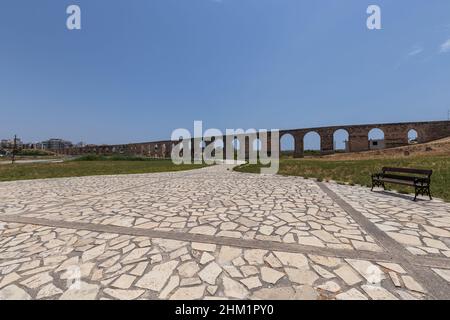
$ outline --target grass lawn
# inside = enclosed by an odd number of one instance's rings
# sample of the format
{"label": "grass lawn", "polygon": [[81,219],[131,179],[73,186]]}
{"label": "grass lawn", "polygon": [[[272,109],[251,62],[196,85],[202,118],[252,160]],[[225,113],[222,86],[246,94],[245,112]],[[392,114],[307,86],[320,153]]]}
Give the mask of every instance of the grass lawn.
{"label": "grass lawn", "polygon": [[75,160],[57,163],[13,164],[15,165],[6,164],[0,165],[0,181],[7,181],[36,179],[86,176],[101,175],[134,174],[189,170],[203,167],[206,165],[174,165],[171,160],[152,160],[154,159],[138,160],[136,158],[113,160],[104,158],[99,159],[95,159],[80,161]]}
{"label": "grass lawn", "polygon": [[[341,161],[335,161],[323,159],[281,159],[279,174],[288,175],[301,176],[307,178],[316,178],[320,180],[332,180],[343,183],[358,184],[366,186],[371,186],[371,173],[380,172],[383,166],[421,168],[433,170],[431,188],[433,196],[441,198],[450,202],[450,156],[422,156],[417,157],[392,159],[377,159],[363,160]],[[260,172],[261,165],[250,165],[246,164],[234,169],[240,172],[256,173]],[[414,193],[413,188],[404,187],[399,185],[386,185],[387,187],[403,193]]]}

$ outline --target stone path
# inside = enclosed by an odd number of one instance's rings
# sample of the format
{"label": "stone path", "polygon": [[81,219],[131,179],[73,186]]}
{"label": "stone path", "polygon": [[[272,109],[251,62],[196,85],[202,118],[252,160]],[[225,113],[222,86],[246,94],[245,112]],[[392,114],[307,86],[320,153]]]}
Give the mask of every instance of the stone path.
{"label": "stone path", "polygon": [[234,172],[228,166],[222,165],[186,172],[55,179],[0,183],[0,299],[237,299],[450,299],[450,205],[439,200],[412,202],[403,196],[371,191],[365,188],[318,182],[297,177],[253,175]]}

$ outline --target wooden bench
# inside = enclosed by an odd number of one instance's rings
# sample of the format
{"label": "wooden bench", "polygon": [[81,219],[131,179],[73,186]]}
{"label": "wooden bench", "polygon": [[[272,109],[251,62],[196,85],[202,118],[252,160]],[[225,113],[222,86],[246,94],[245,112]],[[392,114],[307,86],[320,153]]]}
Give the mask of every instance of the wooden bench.
{"label": "wooden bench", "polygon": [[431,201],[432,199],[430,188],[432,170],[417,169],[409,168],[399,168],[383,167],[381,173],[377,173],[372,175],[372,192],[374,187],[383,187],[385,190],[385,183],[397,184],[402,185],[411,186],[415,188],[415,196],[414,201],[416,201],[418,195],[428,195]]}

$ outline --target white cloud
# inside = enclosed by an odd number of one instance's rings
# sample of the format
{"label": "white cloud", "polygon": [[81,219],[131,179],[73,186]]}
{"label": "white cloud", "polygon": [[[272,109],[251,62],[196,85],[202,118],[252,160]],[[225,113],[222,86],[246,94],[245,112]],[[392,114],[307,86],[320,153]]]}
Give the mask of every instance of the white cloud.
{"label": "white cloud", "polygon": [[422,53],[424,49],[423,48],[419,46],[414,46],[416,47],[413,47],[411,51],[406,55],[410,56],[414,56],[419,54]]}
{"label": "white cloud", "polygon": [[441,44],[439,52],[441,53],[445,53],[450,52],[450,39],[447,40],[443,43]]}

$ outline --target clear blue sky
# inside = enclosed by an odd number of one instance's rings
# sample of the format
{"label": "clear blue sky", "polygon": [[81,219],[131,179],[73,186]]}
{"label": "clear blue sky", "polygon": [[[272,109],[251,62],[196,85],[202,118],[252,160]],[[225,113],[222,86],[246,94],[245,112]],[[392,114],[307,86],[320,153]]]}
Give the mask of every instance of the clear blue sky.
{"label": "clear blue sky", "polygon": [[[359,0],[136,0],[129,1],[84,0],[0,0],[0,138],[7,138],[16,133],[26,141],[37,141],[53,137],[92,143],[121,143],[167,139],[176,127],[192,128],[193,120],[203,120],[206,127],[224,128],[295,128],[328,125],[446,119],[450,103],[450,43],[444,45],[450,38],[450,0],[371,1]],[[366,9],[369,4],[379,4],[382,9],[382,31],[369,31],[366,27]],[[66,30],[66,6],[76,4],[82,8],[82,31]]]}

